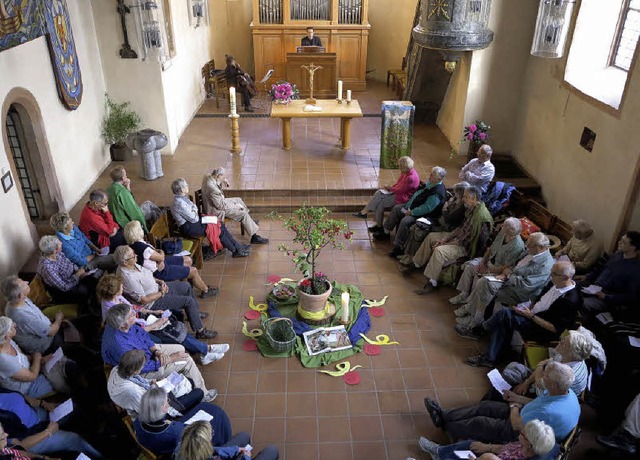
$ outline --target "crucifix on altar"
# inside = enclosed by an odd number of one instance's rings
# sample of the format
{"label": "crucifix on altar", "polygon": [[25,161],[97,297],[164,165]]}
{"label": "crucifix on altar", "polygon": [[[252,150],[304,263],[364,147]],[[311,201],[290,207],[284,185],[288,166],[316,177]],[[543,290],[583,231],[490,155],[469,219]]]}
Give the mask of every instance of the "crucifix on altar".
{"label": "crucifix on altar", "polygon": [[310,83],[310,96],[306,100],[307,104],[315,105],[316,101],[313,96],[314,88],[314,77],[315,71],[324,68],[320,66],[315,66],[312,61],[309,66],[303,65],[301,67],[306,69],[309,73]]}

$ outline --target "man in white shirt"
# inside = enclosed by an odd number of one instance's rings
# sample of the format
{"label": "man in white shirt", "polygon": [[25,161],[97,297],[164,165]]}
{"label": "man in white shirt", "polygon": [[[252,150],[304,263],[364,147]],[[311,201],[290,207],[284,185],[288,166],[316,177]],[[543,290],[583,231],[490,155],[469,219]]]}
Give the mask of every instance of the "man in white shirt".
{"label": "man in white shirt", "polygon": [[463,167],[459,174],[459,178],[480,189],[484,195],[487,191],[488,187],[495,175],[495,167],[490,160],[493,150],[488,144],[484,144],[478,149],[477,154],[478,158],[472,160]]}

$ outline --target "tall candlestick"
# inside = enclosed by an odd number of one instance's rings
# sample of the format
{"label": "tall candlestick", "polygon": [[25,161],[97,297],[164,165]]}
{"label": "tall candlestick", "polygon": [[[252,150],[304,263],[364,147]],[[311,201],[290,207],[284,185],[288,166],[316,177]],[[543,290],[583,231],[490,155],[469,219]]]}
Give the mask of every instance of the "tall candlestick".
{"label": "tall candlestick", "polygon": [[352,94],[351,90],[348,90],[346,91],[347,95],[347,102],[351,102],[352,98]]}
{"label": "tall candlestick", "polygon": [[236,90],[233,86],[229,88],[229,97],[231,114],[236,116]]}
{"label": "tall candlestick", "polygon": [[338,100],[342,100],[342,87],[343,83],[340,79],[338,82],[338,96],[337,98]]}
{"label": "tall candlestick", "polygon": [[341,322],[345,324],[349,323],[349,308],[350,296],[348,292],[343,292],[341,296],[342,311]]}

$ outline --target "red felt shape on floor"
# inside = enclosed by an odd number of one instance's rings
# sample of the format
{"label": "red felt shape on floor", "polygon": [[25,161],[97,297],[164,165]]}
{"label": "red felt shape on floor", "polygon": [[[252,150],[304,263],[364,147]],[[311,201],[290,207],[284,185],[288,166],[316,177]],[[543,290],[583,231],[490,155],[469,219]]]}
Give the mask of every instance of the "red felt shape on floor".
{"label": "red felt shape on floor", "polygon": [[370,307],[369,310],[370,315],[374,317],[380,317],[385,315],[385,311],[384,308],[378,307]]}
{"label": "red felt shape on floor", "polygon": [[278,282],[282,279],[282,277],[277,275],[268,275],[267,278],[267,282],[270,284],[274,284]]}
{"label": "red felt shape on floor", "polygon": [[381,348],[380,346],[367,343],[365,343],[364,348],[363,347],[365,354],[366,354],[370,356],[374,356],[382,354],[381,353]]}
{"label": "red felt shape on floor", "polygon": [[259,311],[253,310],[248,310],[244,315],[245,318],[249,320],[255,320],[259,318],[260,318],[261,314]]}
{"label": "red felt shape on floor", "polygon": [[351,371],[346,373],[343,377],[343,378],[345,382],[346,383],[350,385],[356,385],[360,383],[361,382],[361,378],[360,374],[356,371]]}
{"label": "red felt shape on floor", "polygon": [[244,351],[255,351],[258,349],[257,344],[255,340],[249,339],[244,342],[242,346]]}

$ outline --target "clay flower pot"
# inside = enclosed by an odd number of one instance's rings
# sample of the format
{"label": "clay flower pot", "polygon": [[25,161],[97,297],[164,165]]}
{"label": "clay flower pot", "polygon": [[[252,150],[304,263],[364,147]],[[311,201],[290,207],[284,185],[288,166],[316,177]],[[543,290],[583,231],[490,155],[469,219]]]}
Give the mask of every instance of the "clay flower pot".
{"label": "clay flower pot", "polygon": [[297,290],[299,301],[300,308],[306,311],[314,313],[319,312],[324,310],[325,306],[330,295],[332,291],[332,287],[331,283],[327,282],[328,286],[328,290],[323,293],[318,295],[308,294],[304,292],[297,285]]}

